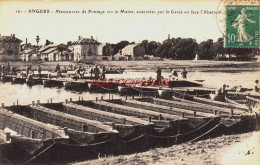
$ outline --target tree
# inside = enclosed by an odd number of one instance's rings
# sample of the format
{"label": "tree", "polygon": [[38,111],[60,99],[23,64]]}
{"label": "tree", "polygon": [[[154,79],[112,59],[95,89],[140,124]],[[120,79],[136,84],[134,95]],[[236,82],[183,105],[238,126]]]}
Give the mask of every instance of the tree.
{"label": "tree", "polygon": [[176,41],[175,48],[176,52],[175,52],[178,58],[184,60],[189,60],[194,59],[195,55],[195,54],[197,50],[198,45],[195,39],[188,38],[186,39],[181,39],[181,38]]}
{"label": "tree", "polygon": [[224,44],[224,40],[223,38],[219,38],[216,43],[215,41],[211,47],[210,55],[211,53],[215,59],[219,53],[220,54],[222,55],[222,59],[223,58],[225,51]]}
{"label": "tree", "polygon": [[148,49],[146,54],[153,55],[155,55],[155,52],[159,45],[158,43],[154,41],[150,41],[148,45]]}
{"label": "tree", "polygon": [[213,44],[213,40],[211,39],[206,40],[208,41],[204,41],[200,43],[198,47],[198,51],[200,56],[200,58],[210,60],[208,59],[213,59],[212,48],[211,48]]}
{"label": "tree", "polygon": [[[130,44],[129,41],[120,41],[119,43],[115,44],[112,45],[114,49],[115,53],[115,54],[119,52],[119,50],[123,49],[123,48],[129,44]],[[132,41],[132,43],[133,43],[133,42]]]}
{"label": "tree", "polygon": [[72,46],[72,41],[68,41],[67,43],[67,47]]}
{"label": "tree", "polygon": [[148,55],[155,55],[156,53],[155,52],[158,47],[158,43],[154,41],[150,41],[150,42],[147,40],[143,40],[140,45],[144,47],[145,51],[145,54]]}
{"label": "tree", "polygon": [[163,58],[181,59],[184,60],[192,59],[195,57],[195,53],[197,50],[198,45],[196,41],[197,40],[195,40],[191,38],[183,38],[185,39],[179,38],[176,39],[174,38],[170,39],[168,39],[164,41],[163,42],[161,45],[159,45],[155,52],[156,52],[157,55]]}

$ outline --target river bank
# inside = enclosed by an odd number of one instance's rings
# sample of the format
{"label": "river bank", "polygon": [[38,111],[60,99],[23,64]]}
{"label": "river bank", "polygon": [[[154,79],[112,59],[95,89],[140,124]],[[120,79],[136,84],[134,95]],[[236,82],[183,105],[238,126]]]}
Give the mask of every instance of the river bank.
{"label": "river bank", "polygon": [[[226,61],[211,61],[203,60],[199,61],[185,60],[180,60],[176,61],[170,60],[172,61],[96,61],[83,63],[81,62],[62,61],[60,62],[32,62],[34,61],[26,62],[17,61],[15,62],[11,62],[10,64],[21,70],[25,70],[27,65],[32,65],[32,68],[35,69],[40,65],[42,70],[46,70],[53,71],[58,63],[61,67],[62,70],[65,66],[68,69],[71,64],[73,65],[86,67],[87,66],[96,64],[100,65],[104,65],[108,68],[110,67],[114,68],[118,68],[120,67],[125,69],[129,71],[149,71],[154,70],[159,67],[167,71],[171,71],[171,68],[179,70],[183,67],[187,68],[188,71],[198,71],[209,72],[224,71],[222,72],[231,71],[237,72],[240,71],[260,71],[260,63],[254,62],[248,62]],[[1,65],[5,62],[0,62]]]}
{"label": "river bank", "polygon": [[204,140],[196,142],[192,142],[176,145],[166,148],[156,148],[142,153],[138,153],[129,155],[114,156],[105,157],[95,160],[87,161],[73,164],[76,165],[90,165],[94,164],[99,165],[112,165],[133,164],[137,165],[160,164],[170,164],[168,165],[177,164],[194,164],[198,165],[211,164],[244,164],[244,163],[253,165],[258,164],[260,160],[259,156],[260,150],[259,142],[260,138],[260,132],[252,132],[248,133],[228,136],[223,136],[211,139]]}

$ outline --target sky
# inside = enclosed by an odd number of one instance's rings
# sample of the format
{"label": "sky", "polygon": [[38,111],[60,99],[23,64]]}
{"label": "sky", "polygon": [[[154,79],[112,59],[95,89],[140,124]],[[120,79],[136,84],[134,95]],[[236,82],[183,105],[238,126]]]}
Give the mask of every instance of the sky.
{"label": "sky", "polygon": [[[67,43],[67,41],[76,41],[79,36],[90,38],[92,36],[100,42],[105,43],[116,43],[123,40],[137,43],[145,40],[161,42],[167,38],[170,33],[170,37],[193,38],[200,42],[211,38],[215,41],[222,36],[221,30],[222,26],[218,19],[223,17],[221,14],[191,14],[191,10],[200,12],[206,10],[213,11],[222,10],[219,0],[198,0],[192,1],[166,0],[140,1],[134,0],[132,1],[128,0],[120,1],[116,0],[82,1],[64,1],[60,0],[52,1],[42,1],[0,1],[0,35],[6,35],[15,34],[17,37],[25,42],[26,37],[30,43],[36,44],[35,38],[39,34],[40,40],[39,44],[44,44],[47,39],[57,43]],[[65,14],[55,13],[56,10],[67,11],[80,11],[85,10],[87,13],[71,14]],[[38,9],[49,10],[49,13],[28,13],[29,10]],[[136,12],[141,10],[148,11],[155,11],[156,14],[137,14]],[[89,9],[95,11],[113,11],[113,13],[88,13]],[[183,14],[165,14],[166,10],[170,11],[181,11]],[[115,13],[115,11],[126,10],[133,11],[136,13]],[[159,11],[165,12],[157,15],[158,10]],[[184,15],[185,10],[190,12]],[[18,13],[19,9],[23,13]]]}

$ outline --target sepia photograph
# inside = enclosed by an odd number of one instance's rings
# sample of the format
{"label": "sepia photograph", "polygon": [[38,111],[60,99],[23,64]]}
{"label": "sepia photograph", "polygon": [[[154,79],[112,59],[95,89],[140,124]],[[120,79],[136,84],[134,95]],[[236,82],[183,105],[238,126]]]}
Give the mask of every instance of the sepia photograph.
{"label": "sepia photograph", "polygon": [[260,35],[260,0],[73,0],[0,0],[0,165],[155,165],[260,165],[260,160]]}

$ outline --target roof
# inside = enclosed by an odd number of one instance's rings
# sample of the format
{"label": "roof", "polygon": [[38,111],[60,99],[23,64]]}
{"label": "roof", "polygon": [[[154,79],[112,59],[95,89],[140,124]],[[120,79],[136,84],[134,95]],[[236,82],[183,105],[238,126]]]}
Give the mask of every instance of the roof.
{"label": "roof", "polygon": [[50,52],[56,51],[57,47],[52,47],[54,48],[50,48],[46,50],[42,51],[42,53],[47,54],[52,53]]}
{"label": "roof", "polygon": [[1,36],[0,39],[0,41],[5,42],[11,42],[9,41],[14,42],[20,43],[23,41],[13,36]]}
{"label": "roof", "polygon": [[128,45],[123,48],[122,51],[125,51],[130,50],[137,46],[139,44],[130,44],[132,45]]}
{"label": "roof", "polygon": [[74,47],[72,46],[70,46],[67,48],[71,51],[75,50],[74,49]]}
{"label": "roof", "polygon": [[66,47],[66,45],[62,43],[60,44],[51,44],[45,47],[43,47],[38,51],[41,52],[48,50],[47,49],[55,47],[64,46]]}
{"label": "roof", "polygon": [[24,54],[27,54],[33,51],[35,51],[35,49],[26,49],[28,50],[24,50],[20,53]]}
{"label": "roof", "polygon": [[81,38],[80,40],[72,42],[74,43],[72,44],[99,44],[97,45],[102,44],[97,41],[93,39],[89,38]]}

